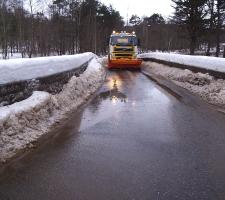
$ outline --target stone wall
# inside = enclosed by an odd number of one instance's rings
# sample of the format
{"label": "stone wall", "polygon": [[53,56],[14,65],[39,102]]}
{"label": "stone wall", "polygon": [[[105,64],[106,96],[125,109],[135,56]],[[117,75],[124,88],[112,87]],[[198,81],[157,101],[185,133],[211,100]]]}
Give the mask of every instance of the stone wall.
{"label": "stone wall", "polygon": [[65,84],[69,81],[72,76],[77,76],[77,77],[85,71],[88,65],[88,63],[92,60],[89,60],[79,67],[71,70],[59,73],[44,77],[42,77],[30,80],[16,82],[0,85],[0,105],[9,105],[19,101],[21,101],[31,96],[34,90],[35,91],[45,91],[50,93],[53,94],[59,93],[62,89]]}

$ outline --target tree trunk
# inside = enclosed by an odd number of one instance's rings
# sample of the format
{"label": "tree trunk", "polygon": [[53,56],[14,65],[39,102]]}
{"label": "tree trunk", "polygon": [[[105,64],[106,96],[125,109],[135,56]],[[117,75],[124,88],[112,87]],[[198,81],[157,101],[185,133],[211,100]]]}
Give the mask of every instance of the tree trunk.
{"label": "tree trunk", "polygon": [[209,5],[208,5],[210,9],[210,25],[208,33],[209,33],[208,36],[208,42],[206,56],[210,56],[210,49],[212,44],[211,37],[213,27],[214,19],[214,14],[215,0],[211,0],[210,2],[209,0]]}
{"label": "tree trunk", "polygon": [[216,57],[219,57],[220,51],[220,31],[218,28],[216,35],[217,33],[216,38]]}
{"label": "tree trunk", "polygon": [[224,45],[223,58],[225,58],[225,45]]}
{"label": "tree trunk", "polygon": [[223,25],[221,9],[222,9],[222,1],[220,1],[218,0],[217,3],[217,19],[216,34],[216,57],[219,57],[220,51],[220,41],[221,43],[220,39],[222,26]]}
{"label": "tree trunk", "polygon": [[197,40],[195,36],[193,36],[191,37],[190,46],[190,55],[195,55],[196,41]]}
{"label": "tree trunk", "polygon": [[211,41],[208,41],[207,50],[206,52],[206,56],[210,56],[210,51],[211,45]]}

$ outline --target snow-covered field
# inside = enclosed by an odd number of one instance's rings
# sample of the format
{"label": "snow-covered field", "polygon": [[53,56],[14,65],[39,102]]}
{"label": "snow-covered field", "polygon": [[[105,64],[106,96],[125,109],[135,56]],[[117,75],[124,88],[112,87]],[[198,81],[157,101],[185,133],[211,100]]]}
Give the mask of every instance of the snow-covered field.
{"label": "snow-covered field", "polygon": [[30,58],[32,59],[26,58],[16,59],[4,60],[0,60],[0,84],[5,84],[11,82],[19,81],[24,80],[29,80],[54,74],[59,73],[80,67],[84,62],[86,62],[91,59],[94,55],[93,53],[84,53],[82,54],[73,55],[59,56],[44,57],[36,58]]}
{"label": "snow-covered field", "polygon": [[158,53],[150,53],[140,54],[139,57],[142,58],[151,58],[164,61],[181,64],[182,65],[191,66],[200,68],[209,69],[214,71],[221,72],[225,73],[225,58],[219,58],[203,56],[196,56],[184,55],[169,53],[160,53],[156,52]]}
{"label": "snow-covered field", "polygon": [[225,108],[225,80],[220,79],[216,79],[213,77],[207,74],[197,73],[193,73],[192,71],[185,69],[185,70],[167,66],[166,65],[160,64],[153,62],[145,62],[144,65],[143,70],[156,75],[159,75],[165,78],[170,80],[176,84],[192,92],[193,93],[198,95],[203,99],[209,103],[212,104]]}
{"label": "snow-covered field", "polygon": [[[102,66],[102,60],[95,58],[90,62],[86,71],[78,77],[72,77],[70,81],[64,87],[62,91],[58,94],[54,95],[44,92],[34,92],[31,97],[23,101],[8,106],[0,107],[0,159],[2,163],[14,156],[22,150],[33,147],[35,142],[44,135],[46,135],[57,122],[65,118],[68,113],[74,110],[88,99],[89,96],[97,90],[105,79],[105,70]],[[44,70],[50,73],[53,72],[46,69],[49,65],[49,58],[44,58],[39,60],[33,59],[29,61],[18,61],[14,60],[9,62],[17,63],[20,67],[11,67],[11,65],[7,68],[19,69],[21,70],[23,63],[29,70],[25,72],[32,72],[31,68],[35,70],[36,63],[41,64],[42,62]],[[61,71],[67,69],[69,63],[73,62],[74,56],[67,56],[68,60],[65,64],[60,58],[56,59],[52,59],[51,64]],[[89,53],[81,54],[80,58],[93,56]],[[0,65],[0,70],[2,70],[3,66],[7,66],[7,63]],[[79,65],[79,61],[75,64]],[[36,72],[41,70],[37,69]],[[30,67],[31,64],[34,67]],[[26,77],[28,79],[28,73]]]}

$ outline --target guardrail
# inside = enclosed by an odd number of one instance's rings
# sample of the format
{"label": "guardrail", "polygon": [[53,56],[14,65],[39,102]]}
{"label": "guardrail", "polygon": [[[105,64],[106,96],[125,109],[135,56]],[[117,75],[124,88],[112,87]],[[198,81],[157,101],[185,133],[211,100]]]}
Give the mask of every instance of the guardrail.
{"label": "guardrail", "polygon": [[54,94],[58,93],[62,90],[64,85],[69,81],[72,76],[77,76],[77,77],[85,71],[87,67],[89,62],[94,58],[92,57],[85,61],[84,63],[77,67],[73,69],[66,71],[61,72],[46,76],[42,77],[38,77],[34,79],[25,80],[21,81],[13,82],[4,84],[0,84],[0,104],[7,105],[12,104],[16,102],[21,101],[31,96],[34,90],[35,91],[45,91]]}

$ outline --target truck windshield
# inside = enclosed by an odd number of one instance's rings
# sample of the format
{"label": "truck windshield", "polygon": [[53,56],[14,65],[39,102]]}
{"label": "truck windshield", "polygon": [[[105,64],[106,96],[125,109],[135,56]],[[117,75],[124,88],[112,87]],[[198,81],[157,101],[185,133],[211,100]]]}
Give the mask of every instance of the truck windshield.
{"label": "truck windshield", "polygon": [[110,40],[110,44],[113,45],[129,46],[136,46],[137,44],[137,38],[134,36],[111,36]]}

